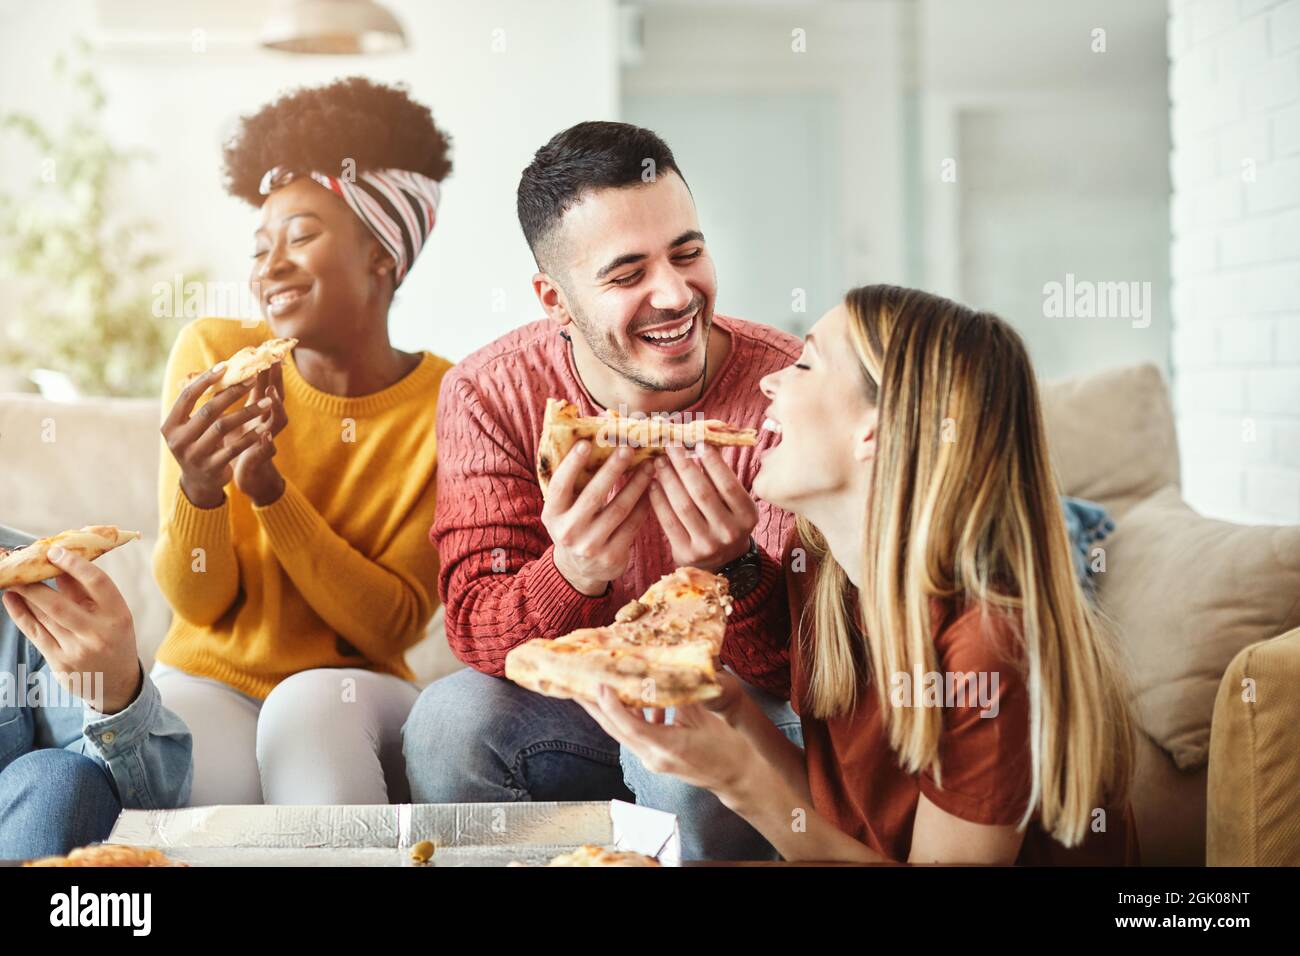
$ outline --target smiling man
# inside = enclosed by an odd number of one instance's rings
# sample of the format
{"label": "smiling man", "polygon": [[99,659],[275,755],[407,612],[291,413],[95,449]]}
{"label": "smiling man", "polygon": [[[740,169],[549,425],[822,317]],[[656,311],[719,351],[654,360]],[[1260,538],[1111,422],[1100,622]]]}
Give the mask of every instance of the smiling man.
{"label": "smiling man", "polygon": [[[581,493],[571,491],[583,455],[580,449],[559,465],[545,501],[533,466],[547,397],[568,399],[586,416],[606,411],[716,418],[757,429],[762,423],[761,377],[796,360],[801,344],[784,332],[714,313],[717,277],[690,190],[668,146],[655,133],[626,124],[588,121],[562,132],[541,148],[523,174],[518,191],[519,219],[538,266],[532,285],[546,318],[514,331],[471,356],[445,376],[438,401],[438,509],[431,536],[439,551],[448,640],[468,668],[431,685],[422,694],[404,728],[404,749],[414,800],[428,802],[628,798],[680,814],[686,858],[770,858],[771,846],[709,793],[645,771],[574,702],[537,695],[502,679],[507,651],[532,638],[553,638],[578,628],[609,624],[618,608],[677,566],[694,565],[727,575],[740,612],[773,606],[784,576],[774,558],[792,521],[786,513],[750,498],[749,486],[773,434],[763,431],[756,447],[705,449],[697,456],[673,448],[666,459],[631,469],[626,452],[611,456]],[[759,613],[736,613],[748,625],[730,628],[722,655],[779,728],[798,742],[800,724],[783,699],[760,688],[785,691],[789,621]]]}

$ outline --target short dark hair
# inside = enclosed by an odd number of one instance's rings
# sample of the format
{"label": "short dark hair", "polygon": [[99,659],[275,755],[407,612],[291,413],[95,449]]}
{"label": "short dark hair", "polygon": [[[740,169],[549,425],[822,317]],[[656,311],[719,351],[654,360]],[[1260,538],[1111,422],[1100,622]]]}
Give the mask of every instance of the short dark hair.
{"label": "short dark hair", "polygon": [[356,173],[391,167],[420,173],[439,182],[451,172],[450,138],[435,125],[429,108],[413,100],[404,86],[386,86],[362,77],[349,77],[321,87],[295,89],[250,115],[242,117],[232,139],[224,145],[226,190],[257,208],[266,199],[258,191],[263,175],[275,165],[285,165],[300,173],[313,171],[338,176],[345,160],[354,161]]}
{"label": "short dark hair", "polygon": [[627,123],[604,121],[586,121],[573,126],[557,134],[536,152],[530,164],[524,169],[517,191],[517,213],[525,237],[540,267],[545,268],[543,249],[566,211],[580,200],[584,193],[598,189],[628,187],[644,183],[647,169],[652,169],[655,176],[668,172],[674,173],[685,181],[669,146],[653,131]]}

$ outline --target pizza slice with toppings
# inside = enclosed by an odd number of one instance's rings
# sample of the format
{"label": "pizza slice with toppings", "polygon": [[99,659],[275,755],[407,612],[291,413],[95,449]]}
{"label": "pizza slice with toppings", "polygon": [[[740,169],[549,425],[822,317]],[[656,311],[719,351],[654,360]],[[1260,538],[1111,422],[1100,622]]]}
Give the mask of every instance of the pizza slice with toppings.
{"label": "pizza slice with toppings", "polygon": [[616,850],[593,845],[583,845],[568,853],[557,856],[548,863],[549,867],[661,867],[659,861],[652,857],[637,852]]}
{"label": "pizza slice with toppings", "polygon": [[719,420],[701,419],[679,422],[668,416],[644,417],[622,416],[612,411],[600,417],[581,416],[576,406],[564,400],[549,398],[545,410],[537,455],[537,472],[543,497],[548,493],[549,483],[561,462],[579,441],[591,441],[591,452],[574,487],[575,493],[584,489],[601,465],[621,446],[633,448],[633,465],[648,459],[666,454],[667,448],[675,445],[689,448],[701,443],[719,446],[754,446],[757,432],[751,428],[741,428]]}
{"label": "pizza slice with toppings", "polygon": [[173,861],[158,849],[114,844],[98,844],[87,847],[74,849],[66,856],[47,857],[27,862],[23,866],[32,867],[184,867],[188,864]]}
{"label": "pizza slice with toppings", "polygon": [[649,588],[642,597],[623,606],[608,627],[580,629],[560,638],[531,640],[509,651],[505,664],[506,677],[527,688],[551,697],[595,699],[602,685],[610,686],[625,705],[660,708],[711,699],[721,694],[714,663],[720,652],[732,603],[725,578],[686,566],[666,575]]}

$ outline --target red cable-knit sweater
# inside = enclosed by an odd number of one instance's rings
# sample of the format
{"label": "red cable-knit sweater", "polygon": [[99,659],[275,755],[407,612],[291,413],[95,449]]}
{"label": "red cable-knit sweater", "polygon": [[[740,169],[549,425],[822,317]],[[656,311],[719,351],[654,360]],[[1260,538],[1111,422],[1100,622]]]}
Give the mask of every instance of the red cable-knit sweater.
{"label": "red cable-knit sweater", "polygon": [[[574,589],[554,566],[551,540],[540,519],[543,503],[534,463],[546,399],[553,396],[574,402],[584,416],[602,413],[579,379],[569,345],[555,325],[545,320],[524,326],[471,355],[443,376],[437,411],[437,510],[430,536],[440,555],[439,589],[445,608],[445,629],[453,652],[465,663],[487,674],[502,676],[506,652],[529,639],[557,637],[581,627],[608,625],[617,609],[674,568],[671,549],[652,512],[633,544],[629,570],[602,597],[591,598]],[[762,500],[754,537],[763,553],[760,584],[736,604],[722,652],[722,661],[749,683],[783,694],[789,693],[789,625],[780,555],[794,518]],[[797,339],[781,330],[717,315],[714,322],[731,334],[730,351],[698,402],[680,411],[759,429],[768,403],[758,388],[761,377],[794,362],[802,349]],[[760,454],[774,439],[773,433],[760,430],[757,446],[719,449],[747,489],[758,471]]]}

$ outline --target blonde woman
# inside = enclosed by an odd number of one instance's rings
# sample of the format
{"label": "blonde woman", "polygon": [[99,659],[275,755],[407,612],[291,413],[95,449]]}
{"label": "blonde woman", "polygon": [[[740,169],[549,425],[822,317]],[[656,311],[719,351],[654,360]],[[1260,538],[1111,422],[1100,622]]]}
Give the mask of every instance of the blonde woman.
{"label": "blonde woman", "polygon": [[1077,583],[1048,455],[1034,374],[1021,338],[1001,319],[916,290],[870,285],[852,291],[814,326],[798,362],[762,380],[770,422],[784,437],[764,458],[753,491],[799,516],[799,530],[784,555],[793,634],[789,653],[792,701],[801,718],[807,751],[801,751],[764,719],[728,673],[722,698],[647,721],[605,692],[587,710],[652,772],[668,773],[711,791],[764,835],[786,859],[963,863],[1137,863],[1137,844],[1127,794],[1133,759],[1132,725],[1115,651]]}

